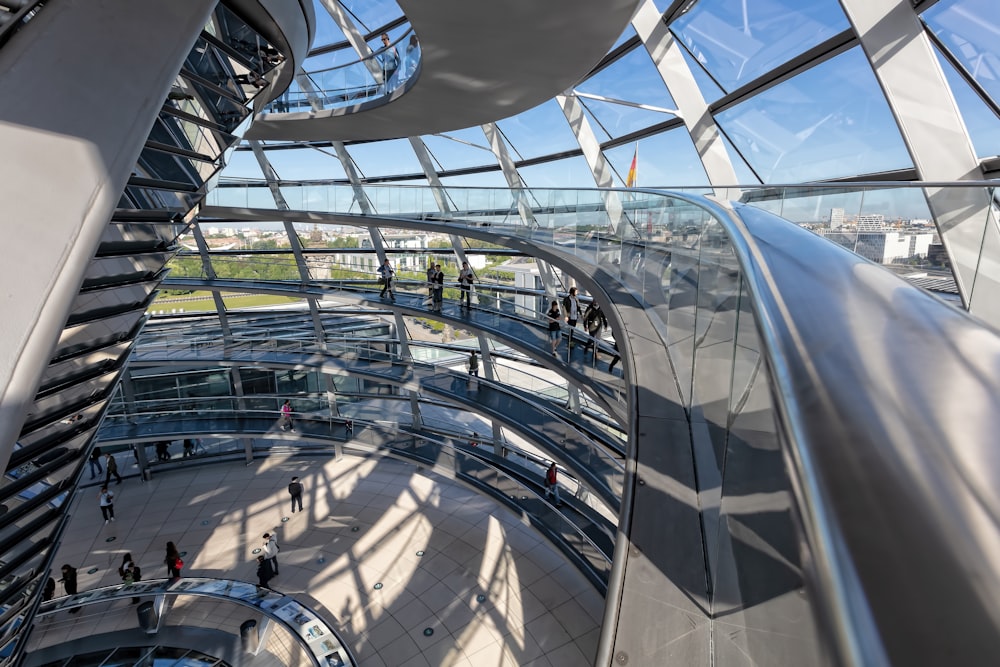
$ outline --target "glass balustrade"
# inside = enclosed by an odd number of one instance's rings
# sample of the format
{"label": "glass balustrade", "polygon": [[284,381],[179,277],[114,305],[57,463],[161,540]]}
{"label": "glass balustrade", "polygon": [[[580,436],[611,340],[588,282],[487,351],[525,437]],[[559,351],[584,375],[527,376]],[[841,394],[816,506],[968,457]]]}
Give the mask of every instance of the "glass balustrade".
{"label": "glass balustrade", "polygon": [[265,111],[269,113],[286,113],[316,111],[370,105],[393,97],[394,93],[407,88],[414,83],[419,75],[421,56],[419,41],[411,28],[389,45],[378,48],[365,58],[348,63],[326,68],[312,69],[299,75],[287,91],[269,104]]}

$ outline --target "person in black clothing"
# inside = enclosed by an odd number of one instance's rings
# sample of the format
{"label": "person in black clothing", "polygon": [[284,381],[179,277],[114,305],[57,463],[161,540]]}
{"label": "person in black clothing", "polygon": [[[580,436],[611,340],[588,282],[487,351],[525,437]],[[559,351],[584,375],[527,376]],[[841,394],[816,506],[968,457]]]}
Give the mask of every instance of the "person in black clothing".
{"label": "person in black clothing", "polygon": [[[141,571],[139,567],[135,565],[132,559],[131,553],[125,553],[123,557],[122,565],[118,568],[118,572],[124,584],[130,585],[141,580]],[[132,604],[138,604],[140,598],[132,597]]]}
{"label": "person in black clothing", "polygon": [[[99,475],[103,474],[103,469],[101,465],[101,447],[95,446],[92,451],[89,458],[90,479],[93,480]],[[96,475],[95,472],[95,467],[96,469]]]}
{"label": "person in black clothing", "polygon": [[609,365],[608,371],[611,372],[616,364],[620,361],[620,356],[617,352],[618,352],[618,345],[616,341],[613,346],[616,353],[614,357],[611,361]]}
{"label": "person in black clothing", "polygon": [[548,323],[548,329],[552,355],[557,356],[557,349],[561,340],[561,323],[562,317],[557,300],[553,300],[546,315]]}
{"label": "person in black clothing", "polygon": [[48,577],[43,589],[43,601],[47,601],[53,599],[55,593],[56,587],[56,580],[52,577]]}
{"label": "person in black clothing", "polygon": [[[76,595],[78,591],[77,576],[77,570],[68,564],[64,564],[61,568],[62,577],[59,581],[63,583],[64,588],[67,595]],[[75,607],[68,612],[71,613],[78,613],[81,607]]]}
{"label": "person in black clothing", "polygon": [[257,557],[258,566],[257,567],[258,585],[263,588],[269,588],[269,581],[273,578],[274,574],[269,561],[262,554]]}
{"label": "person in black clothing", "polygon": [[168,541],[166,545],[166,555],[164,562],[168,568],[169,575],[173,578],[177,578],[181,576],[180,574],[183,563],[178,549],[172,541]]}
{"label": "person in black clothing", "polygon": [[300,479],[296,476],[292,478],[291,482],[288,486],[288,491],[291,496],[291,511],[293,514],[296,510],[296,503],[300,512],[302,509],[302,497],[303,489],[302,484],[297,480]]}
{"label": "person in black clothing", "polygon": [[116,460],[113,454],[109,452],[106,456],[106,473],[105,485],[109,484],[112,477],[116,478],[116,484],[120,485],[122,482],[122,478],[119,473]]}
{"label": "person in black clothing", "polygon": [[602,332],[608,325],[607,319],[600,306],[596,301],[592,301],[587,307],[584,314],[584,326],[590,338],[585,345],[584,355],[593,347],[596,362],[598,356],[598,350],[596,342]]}
{"label": "person in black clothing", "polygon": [[433,293],[431,311],[441,312],[443,304],[444,275],[440,264],[435,264],[435,272],[432,283],[433,285]]}

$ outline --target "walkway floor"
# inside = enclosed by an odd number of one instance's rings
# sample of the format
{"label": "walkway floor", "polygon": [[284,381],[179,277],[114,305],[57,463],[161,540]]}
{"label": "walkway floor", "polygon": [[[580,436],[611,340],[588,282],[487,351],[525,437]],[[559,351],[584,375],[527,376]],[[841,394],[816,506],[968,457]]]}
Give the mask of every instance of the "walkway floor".
{"label": "walkway floor", "polygon": [[[143,485],[134,476],[115,486],[117,521],[104,526],[93,486],[83,489],[73,503],[71,519],[55,561],[79,567],[80,590],[118,583],[117,568],[124,552],[130,551],[147,579],[166,576],[164,544],[171,539],[185,552],[186,573],[255,581],[255,549],[266,531],[278,534],[280,573],[271,583],[275,589],[292,594],[322,613],[341,633],[363,667],[448,666],[472,667],[525,665],[547,667],[593,664],[604,600],[558,551],[508,510],[454,482],[393,459],[347,457],[340,461],[274,456],[249,466],[224,462],[191,470],[163,473]],[[286,485],[297,474],[305,485],[305,512],[290,514]],[[77,622],[86,622],[86,612],[77,615]]]}

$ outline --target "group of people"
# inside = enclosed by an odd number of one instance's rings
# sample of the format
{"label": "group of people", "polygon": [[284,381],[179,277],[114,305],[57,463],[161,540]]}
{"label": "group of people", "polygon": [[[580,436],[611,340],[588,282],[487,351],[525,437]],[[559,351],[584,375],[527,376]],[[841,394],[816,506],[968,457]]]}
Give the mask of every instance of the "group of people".
{"label": "group of people", "polygon": [[[597,345],[602,333],[608,326],[607,318],[597,301],[592,300],[585,309],[581,308],[577,288],[572,286],[562,301],[562,309],[558,301],[552,300],[546,315],[552,356],[559,356],[557,351],[562,339],[562,324],[564,320],[568,328],[568,346],[571,351],[574,345],[574,335],[582,312],[583,327],[589,337],[584,342],[584,355],[593,350],[595,363],[599,357],[599,349]],[[611,371],[620,360],[620,355],[614,354],[607,370]],[[613,349],[618,350],[617,341]]]}
{"label": "group of people", "polygon": [[[258,581],[261,587],[268,587],[269,580],[279,574],[277,555],[280,550],[275,535],[264,532],[263,537],[262,553],[257,559],[257,571]],[[169,578],[180,578],[184,562],[181,554],[173,541],[167,541],[164,561]],[[141,569],[135,562],[130,552],[125,552],[118,574],[124,584],[129,585],[141,581]],[[105,486],[100,487],[99,504],[106,524],[110,521],[115,521],[114,510],[114,494]],[[74,595],[78,593],[77,569],[68,564],[64,564],[61,569],[62,576],[59,580],[63,585],[67,595]],[[291,512],[302,511],[303,507],[302,497],[304,489],[299,477],[293,476],[287,487],[291,500]],[[43,587],[43,600],[49,600],[54,597],[57,581],[50,576]],[[79,606],[69,611],[74,614],[79,611]],[[138,602],[138,598],[133,598],[133,604]]]}
{"label": "group of people", "polygon": [[[136,563],[130,551],[123,554],[122,562],[117,571],[122,583],[127,586],[140,582],[142,574],[141,569]],[[167,541],[166,546],[166,555],[164,561],[171,579],[181,577],[181,569],[184,565],[181,555],[173,541]],[[66,595],[70,596],[78,594],[78,573],[77,568],[64,563],[61,567],[61,577],[58,581],[63,584]],[[43,601],[52,600],[55,594],[57,581],[52,577],[48,577],[43,589]],[[82,607],[75,607],[69,610],[70,614],[78,613]],[[139,601],[138,597],[132,597],[132,603],[136,605]]]}
{"label": "group of people", "polygon": [[[117,463],[114,455],[109,452],[104,455],[106,468],[105,485],[109,484],[112,477],[116,479],[117,484],[122,484],[122,478],[119,473]],[[89,459],[90,480],[92,480],[105,472],[101,465],[102,452],[100,447],[95,446],[91,452]]]}
{"label": "group of people", "polygon": [[[441,312],[443,304],[443,295],[445,276],[440,263],[428,263],[426,274],[430,311]],[[461,291],[460,308],[471,308],[471,295],[473,286],[476,281],[476,274],[467,261],[463,261],[458,277],[458,283]],[[395,302],[395,291],[393,285],[397,274],[387,257],[377,270],[381,299],[387,296]]]}
{"label": "group of people", "polygon": [[381,68],[385,92],[390,92],[407,80],[413,75],[416,69],[419,57],[419,50],[417,36],[411,33],[401,58],[396,47],[392,45],[390,37],[387,33],[382,33],[379,38],[383,46],[374,54]]}

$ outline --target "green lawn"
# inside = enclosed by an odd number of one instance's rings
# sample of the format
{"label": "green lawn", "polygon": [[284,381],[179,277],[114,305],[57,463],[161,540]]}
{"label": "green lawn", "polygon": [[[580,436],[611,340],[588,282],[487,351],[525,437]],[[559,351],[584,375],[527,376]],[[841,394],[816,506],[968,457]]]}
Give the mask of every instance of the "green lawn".
{"label": "green lawn", "polygon": [[[186,312],[198,312],[215,311],[215,302],[212,298],[189,301],[178,301],[178,295],[160,295],[149,308],[153,311],[163,310],[168,311],[182,309]],[[271,295],[243,295],[239,296],[225,295],[223,299],[227,309],[233,309],[289,303],[304,301],[300,298]],[[205,291],[198,291],[187,296],[211,296],[211,292]]]}

